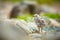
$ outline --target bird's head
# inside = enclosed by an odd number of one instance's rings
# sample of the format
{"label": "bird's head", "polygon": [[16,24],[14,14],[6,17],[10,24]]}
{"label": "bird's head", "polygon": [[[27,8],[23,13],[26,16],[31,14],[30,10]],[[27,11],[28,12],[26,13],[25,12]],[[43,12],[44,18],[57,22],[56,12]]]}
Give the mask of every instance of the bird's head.
{"label": "bird's head", "polygon": [[36,14],[32,17],[41,17],[37,14]]}

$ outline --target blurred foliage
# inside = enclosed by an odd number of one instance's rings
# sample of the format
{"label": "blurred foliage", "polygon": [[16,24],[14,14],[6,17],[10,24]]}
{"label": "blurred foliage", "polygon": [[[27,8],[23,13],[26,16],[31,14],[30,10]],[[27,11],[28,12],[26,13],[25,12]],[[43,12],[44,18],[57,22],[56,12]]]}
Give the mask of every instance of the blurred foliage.
{"label": "blurred foliage", "polygon": [[22,2],[24,0],[0,0],[2,2],[14,2],[12,3],[17,2]]}
{"label": "blurred foliage", "polygon": [[17,19],[21,20],[20,19],[24,20],[28,22],[32,22],[33,20],[33,16],[31,15],[25,15],[21,16],[17,16]]}
{"label": "blurred foliage", "polygon": [[60,3],[60,0],[35,0],[40,4],[53,4]]}
{"label": "blurred foliage", "polygon": [[[46,4],[44,3],[49,4],[53,4],[60,3],[60,0],[34,0],[40,4]],[[51,17],[50,18],[56,19],[60,19],[60,15],[56,13],[57,14],[53,13],[45,13],[40,15]],[[31,21],[33,17],[32,15],[27,15],[25,16],[18,16],[17,19],[24,19],[26,22],[28,18],[30,21]],[[15,3],[13,2],[23,2],[25,0],[0,0],[2,2],[7,2],[7,1]]]}
{"label": "blurred foliage", "polygon": [[36,1],[40,4],[46,4],[44,3],[50,4],[54,2],[51,0],[38,0]]}
{"label": "blurred foliage", "polygon": [[53,19],[60,19],[60,14],[54,13],[42,13],[41,16],[46,16]]}
{"label": "blurred foliage", "polygon": [[[60,3],[60,0],[27,0],[28,1],[35,1],[39,3],[40,4],[46,4],[44,3],[49,4]],[[5,2],[7,1],[12,2],[21,2],[26,0],[23,0],[0,0],[0,1]]]}
{"label": "blurred foliage", "polygon": [[[60,19],[60,14],[56,13],[43,13],[39,15],[42,16],[46,16],[53,19]],[[23,16],[17,16],[17,19],[20,19],[18,20],[22,19],[28,22],[33,22],[33,15],[25,15]]]}

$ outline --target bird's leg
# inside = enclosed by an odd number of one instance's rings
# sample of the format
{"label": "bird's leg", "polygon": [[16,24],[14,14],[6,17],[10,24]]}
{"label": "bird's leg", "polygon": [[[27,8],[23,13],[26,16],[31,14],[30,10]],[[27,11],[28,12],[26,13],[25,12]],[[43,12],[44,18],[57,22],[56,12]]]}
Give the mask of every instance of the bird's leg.
{"label": "bird's leg", "polygon": [[40,34],[42,31],[40,27],[40,29]]}
{"label": "bird's leg", "polygon": [[40,34],[41,32],[41,27],[40,29]]}
{"label": "bird's leg", "polygon": [[40,26],[40,33],[42,33],[42,28]]}
{"label": "bird's leg", "polygon": [[40,33],[43,33],[43,27],[40,27],[39,31],[40,29]]}
{"label": "bird's leg", "polygon": [[41,33],[43,33],[43,27],[41,27]]}
{"label": "bird's leg", "polygon": [[38,25],[38,33],[40,33],[40,27]]}
{"label": "bird's leg", "polygon": [[42,29],[39,25],[38,28],[39,33],[43,32],[42,31]]}

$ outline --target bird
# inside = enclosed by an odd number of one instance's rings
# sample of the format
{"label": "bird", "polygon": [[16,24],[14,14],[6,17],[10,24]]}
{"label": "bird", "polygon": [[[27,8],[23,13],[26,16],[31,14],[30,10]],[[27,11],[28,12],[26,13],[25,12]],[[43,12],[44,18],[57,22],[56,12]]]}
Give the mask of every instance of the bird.
{"label": "bird", "polygon": [[35,14],[34,17],[34,21],[37,26],[39,33],[43,32],[44,31],[41,31],[45,29],[42,29],[45,27],[46,28],[45,31],[47,29],[49,28],[50,29],[46,31],[55,30],[57,30],[57,28],[60,28],[60,24],[56,21],[55,20],[45,16],[41,16],[37,14]]}
{"label": "bird", "polygon": [[45,26],[44,20],[42,19],[41,18],[38,14],[35,14],[34,17],[34,21],[37,26],[39,33],[41,33],[43,28],[43,26]]}

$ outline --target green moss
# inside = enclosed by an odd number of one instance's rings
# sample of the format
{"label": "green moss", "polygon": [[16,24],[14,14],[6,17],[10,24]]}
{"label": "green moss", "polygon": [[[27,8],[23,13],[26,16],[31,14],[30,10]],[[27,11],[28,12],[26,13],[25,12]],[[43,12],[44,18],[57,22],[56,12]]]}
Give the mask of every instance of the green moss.
{"label": "green moss", "polygon": [[40,15],[42,16],[46,16],[50,18],[56,19],[60,19],[60,14],[54,13],[44,13]]}
{"label": "green moss", "polygon": [[13,3],[18,2],[22,2],[24,0],[1,0],[1,2],[12,2]]}
{"label": "green moss", "polygon": [[26,15],[24,16],[17,16],[17,19],[21,20],[20,19],[24,20],[28,22],[28,21],[32,22],[33,20],[33,16],[31,15]]}

